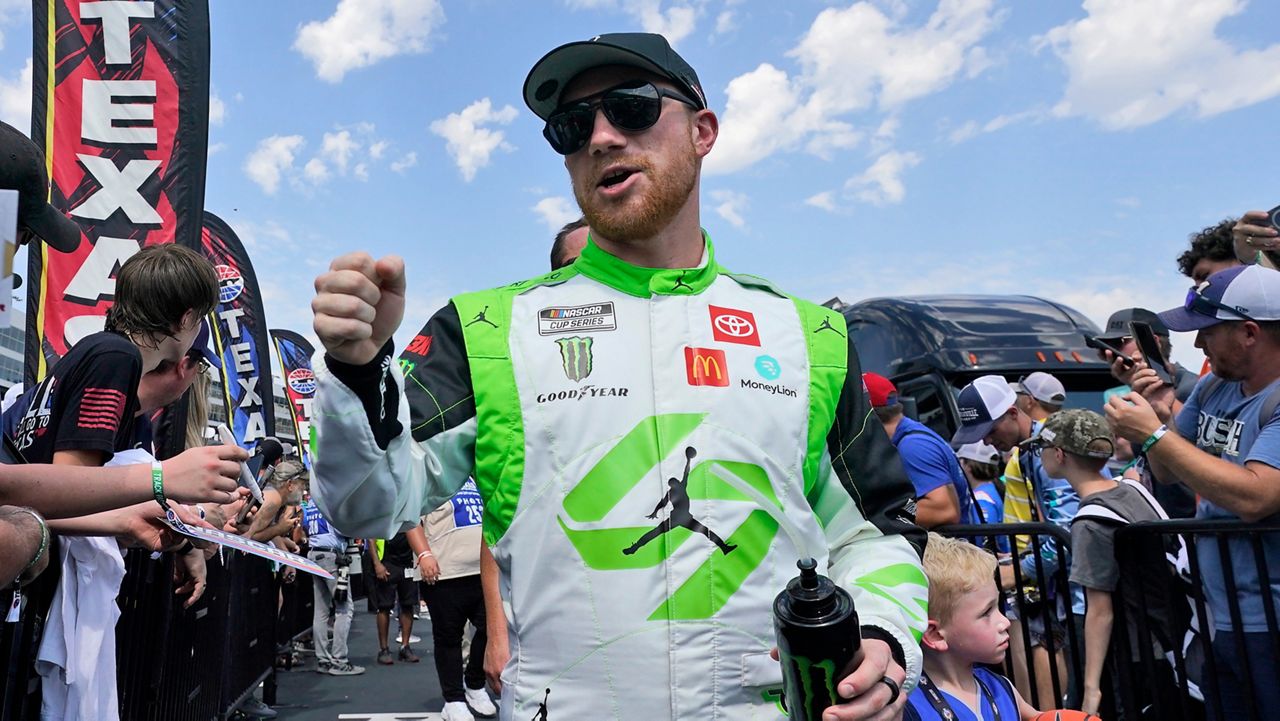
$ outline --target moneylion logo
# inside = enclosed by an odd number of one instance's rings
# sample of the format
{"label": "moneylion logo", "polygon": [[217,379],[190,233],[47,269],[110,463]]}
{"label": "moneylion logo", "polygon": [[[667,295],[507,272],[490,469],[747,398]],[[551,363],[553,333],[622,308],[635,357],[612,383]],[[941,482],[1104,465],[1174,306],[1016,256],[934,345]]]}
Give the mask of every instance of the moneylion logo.
{"label": "moneylion logo", "polygon": [[560,349],[564,372],[569,379],[579,383],[591,374],[593,367],[592,346],[594,338],[573,336],[568,338],[557,339],[556,342]]}
{"label": "moneylion logo", "polygon": [[766,470],[755,464],[725,459],[704,459],[688,469],[686,491],[690,501],[715,501],[720,522],[728,515],[724,512],[735,502],[755,506],[738,527],[716,529],[728,535],[715,545],[687,526],[672,525],[662,542],[636,546],[636,541],[653,531],[652,522],[646,522],[643,509],[636,513],[636,525],[614,526],[607,519],[629,494],[644,481],[658,488],[654,473],[661,475],[660,463],[671,457],[673,476],[678,474],[675,464],[685,465],[694,459],[687,449],[686,439],[704,422],[706,414],[660,414],[643,420],[617,442],[566,496],[557,521],[587,566],[598,571],[620,571],[655,568],[665,562],[690,539],[696,537],[703,562],[649,615],[649,620],[692,620],[712,618],[737,592],[767,555],[780,526],[773,516],[782,512]]}

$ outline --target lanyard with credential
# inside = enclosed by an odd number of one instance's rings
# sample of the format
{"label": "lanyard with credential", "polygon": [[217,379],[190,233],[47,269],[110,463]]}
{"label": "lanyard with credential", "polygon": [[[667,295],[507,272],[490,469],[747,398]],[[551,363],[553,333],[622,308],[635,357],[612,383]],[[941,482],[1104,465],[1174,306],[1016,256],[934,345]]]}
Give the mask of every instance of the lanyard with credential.
{"label": "lanyard with credential", "polygon": [[[920,678],[919,687],[924,693],[928,701],[938,715],[945,721],[956,721],[958,716],[936,686],[926,674],[922,674]],[[979,709],[984,699],[992,711],[994,721],[1002,721],[999,707],[995,700],[995,696],[982,680],[975,676],[974,679],[978,687]],[[982,721],[981,715],[977,721]]]}

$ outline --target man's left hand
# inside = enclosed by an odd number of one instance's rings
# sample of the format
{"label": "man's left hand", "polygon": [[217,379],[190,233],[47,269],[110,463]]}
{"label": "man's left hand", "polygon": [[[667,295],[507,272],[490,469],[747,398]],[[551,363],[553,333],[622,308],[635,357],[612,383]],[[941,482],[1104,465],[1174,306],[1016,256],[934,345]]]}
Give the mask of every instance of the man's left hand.
{"label": "man's left hand", "polygon": [[1149,402],[1140,393],[1131,392],[1122,396],[1111,397],[1104,409],[1107,420],[1113,432],[1134,444],[1142,444],[1163,424]]}
{"label": "man's left hand", "polygon": [[432,555],[423,555],[418,557],[418,564],[422,580],[431,585],[435,584],[439,578],[440,570],[437,560]]}
{"label": "man's left hand", "polygon": [[188,595],[188,599],[183,603],[183,608],[189,608],[201,598],[206,588],[207,569],[204,551],[194,548],[177,557],[173,565],[173,571],[175,587],[175,595]]}

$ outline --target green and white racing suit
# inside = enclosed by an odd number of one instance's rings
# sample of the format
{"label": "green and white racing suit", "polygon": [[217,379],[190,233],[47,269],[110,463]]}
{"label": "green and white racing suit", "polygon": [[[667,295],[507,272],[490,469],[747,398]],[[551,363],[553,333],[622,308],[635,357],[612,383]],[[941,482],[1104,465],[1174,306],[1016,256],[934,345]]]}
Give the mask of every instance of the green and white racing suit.
{"label": "green and white racing suit", "polygon": [[503,673],[502,719],[531,717],[545,699],[549,719],[779,719],[780,668],[773,660],[772,601],[796,573],[796,559],[809,556],[854,598],[864,633],[887,641],[908,669],[907,692],[922,668],[918,640],[926,624],[927,584],[919,563],[925,534],[913,524],[912,489],[894,449],[872,414],[843,318],[834,311],[791,298],[761,279],[731,274],[716,264],[709,239],[701,267],[683,270],[632,267],[590,243],[574,265],[535,279],[455,298],[432,318],[393,365],[390,345],[368,366],[350,366],[317,354],[313,436],[315,500],[332,525],[351,537],[388,537],[446,501],[472,475],[484,498],[484,531],[500,570],[513,654]]}

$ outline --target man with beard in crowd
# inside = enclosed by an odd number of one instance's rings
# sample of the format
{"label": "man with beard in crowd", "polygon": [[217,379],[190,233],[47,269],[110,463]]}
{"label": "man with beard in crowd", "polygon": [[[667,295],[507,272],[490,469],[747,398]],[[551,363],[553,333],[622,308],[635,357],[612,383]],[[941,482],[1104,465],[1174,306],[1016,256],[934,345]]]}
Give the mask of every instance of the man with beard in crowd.
{"label": "man with beard in crowd", "polygon": [[[410,527],[458,490],[473,472],[485,504],[484,526],[511,605],[514,656],[504,672],[501,716],[526,718],[543,708],[553,718],[782,718],[774,700],[781,669],[771,660],[772,602],[801,554],[817,556],[821,570],[853,595],[862,627],[860,651],[833,679],[842,700],[826,714],[838,720],[895,718],[919,674],[927,592],[919,558],[925,539],[908,512],[912,491],[886,435],[864,432],[870,411],[843,318],[833,311],[792,299],[758,278],[730,274],[718,264],[708,235],[700,229],[698,191],[701,162],[714,146],[719,127],[692,68],[657,34],[615,34],[561,46],[537,63],[525,83],[525,101],[546,124],[544,135],[563,158],[592,235],[575,264],[543,277],[453,299],[420,333],[433,340],[403,376],[389,342],[404,313],[404,261],[357,253],[341,257],[316,281],[315,328],[327,352],[316,359],[316,501],[339,529],[377,538]],[[687,472],[693,513],[734,548],[731,554],[700,534],[679,533],[627,556],[623,551],[648,529],[653,500]]]}
{"label": "man with beard in crowd", "polygon": [[[1134,392],[1110,400],[1105,410],[1112,429],[1145,452],[1158,479],[1185,484],[1200,497],[1196,518],[1246,522],[1275,521],[1280,513],[1280,343],[1280,272],[1255,265],[1228,268],[1210,276],[1180,307],[1159,314],[1172,331],[1197,331],[1196,347],[1204,350],[1212,370],[1197,386],[1190,399],[1176,413],[1173,392],[1148,368],[1140,368],[1132,381]],[[1221,697],[1225,719],[1246,718],[1280,706],[1280,663],[1267,622],[1266,601],[1280,610],[1280,533],[1230,536],[1225,553],[1216,540],[1204,539],[1196,543],[1202,582],[1216,632],[1212,640],[1218,678],[1213,686]],[[1237,603],[1241,626],[1234,623],[1231,603]],[[1260,565],[1265,568],[1271,587],[1263,586]],[[1206,704],[1212,719],[1217,706],[1211,701]]]}

